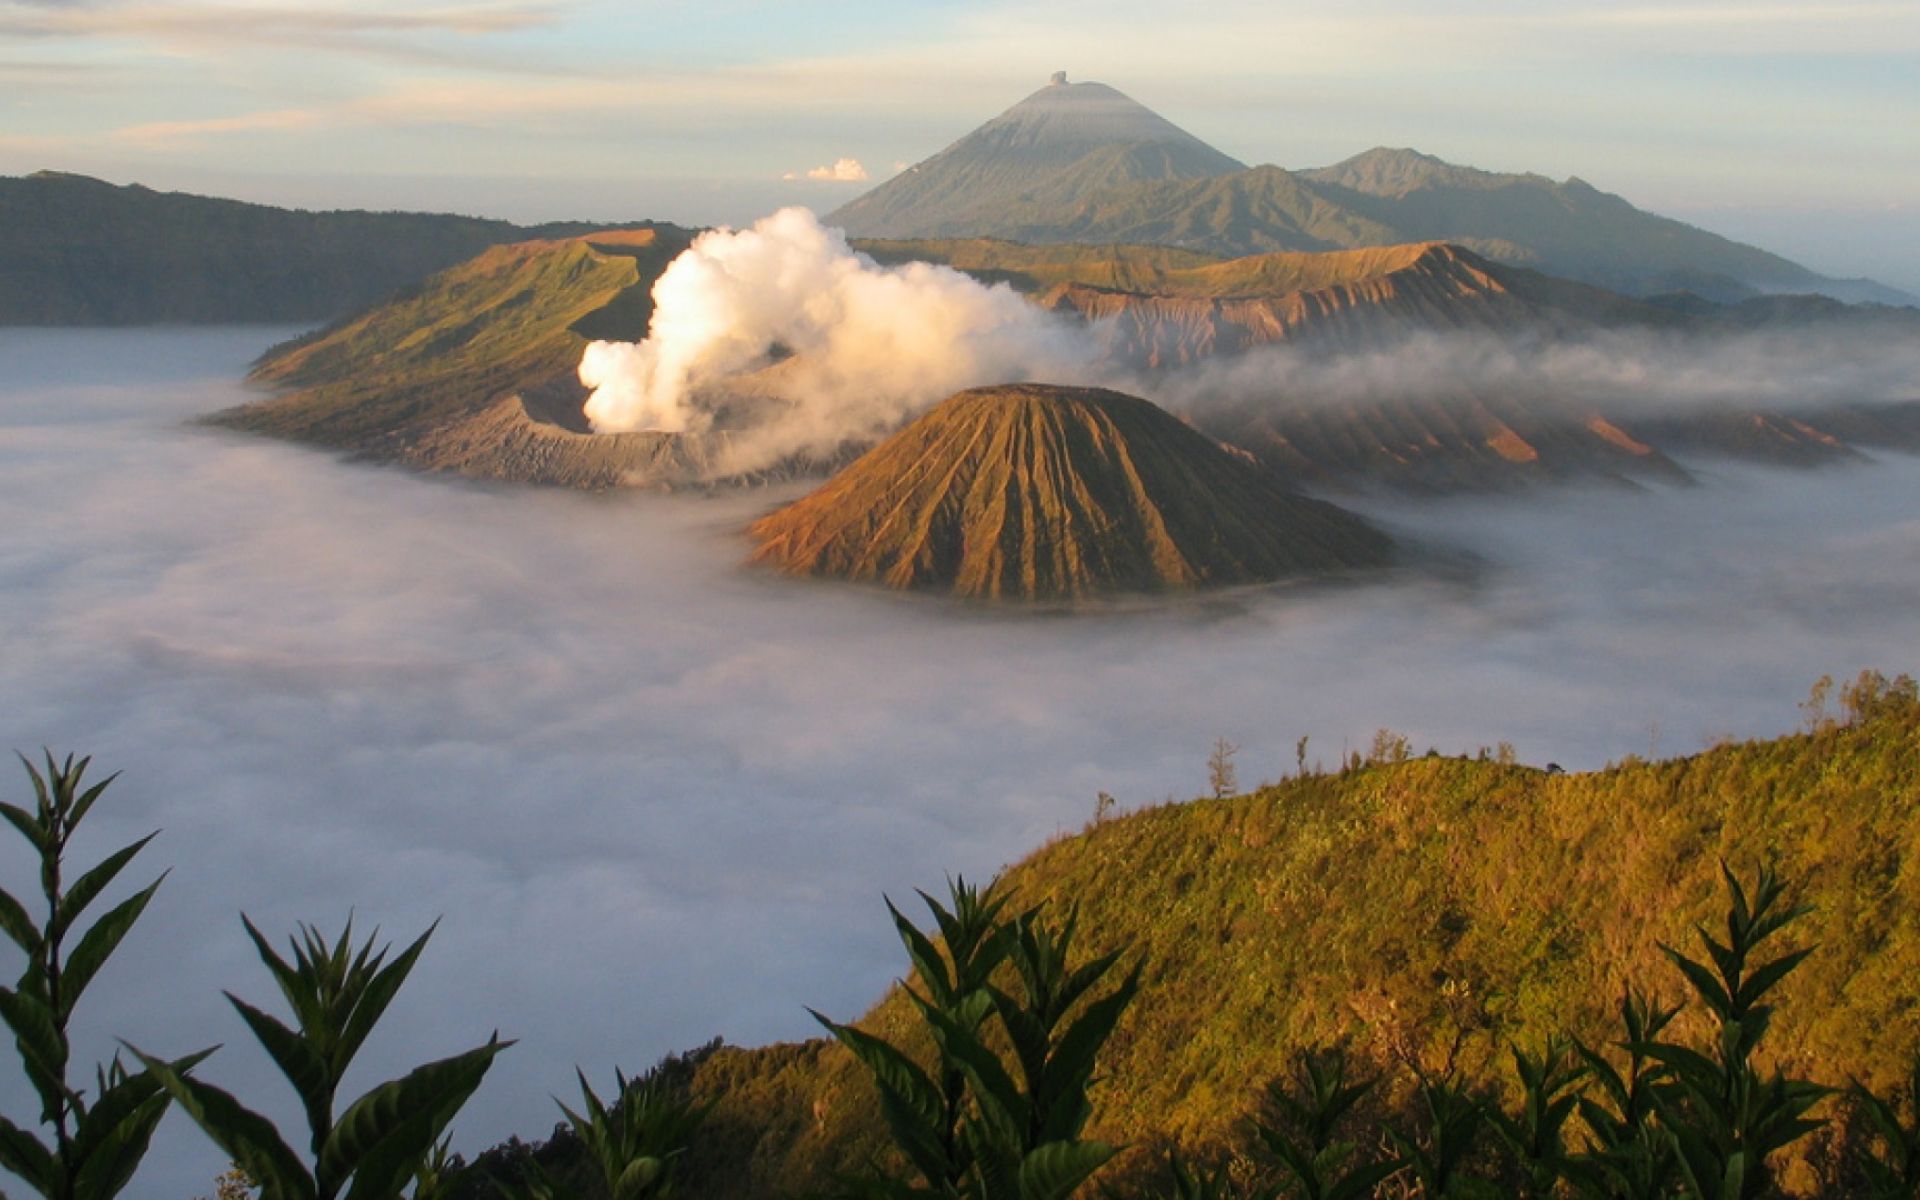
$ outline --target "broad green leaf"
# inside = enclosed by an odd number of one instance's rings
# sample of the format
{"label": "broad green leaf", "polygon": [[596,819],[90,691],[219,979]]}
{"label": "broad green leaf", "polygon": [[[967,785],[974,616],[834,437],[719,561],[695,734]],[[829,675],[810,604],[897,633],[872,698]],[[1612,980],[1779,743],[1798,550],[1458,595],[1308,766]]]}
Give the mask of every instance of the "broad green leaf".
{"label": "broad green leaf", "polygon": [[[43,855],[49,847],[49,834],[36,816],[10,803],[0,802],[0,815],[11,824]],[[38,784],[37,773],[35,779]]]}
{"label": "broad green leaf", "polygon": [[[352,1014],[341,1033],[338,1048],[332,1065],[336,1078],[341,1076],[408,976],[438,925],[437,919],[397,958],[374,974],[356,1000]],[[365,951],[373,946],[370,938],[359,960],[363,968],[378,965],[385,953],[369,962]],[[349,935],[343,932],[339,945],[346,947]]]}
{"label": "broad green leaf", "polygon": [[67,960],[59,1001],[59,1016],[63,1021],[69,1016],[81,994],[136,922],[165,879],[164,873],[160,879],[107,912],[83,934],[79,943]]}
{"label": "broad green leaf", "polygon": [[0,1167],[23,1179],[44,1195],[54,1192],[53,1182],[57,1167],[53,1154],[29,1133],[20,1129],[4,1116],[0,1116]]}
{"label": "broad green leaf", "polygon": [[75,1195],[94,1200],[109,1200],[125,1188],[147,1153],[154,1132],[171,1102],[171,1097],[163,1090],[157,1090],[135,1108],[119,1117],[94,1140],[90,1151],[75,1173]]}
{"label": "broad green leaf", "polygon": [[912,965],[927,988],[934,1002],[943,1006],[951,1003],[952,991],[946,964],[931,941],[887,899],[886,906],[894,921],[898,935],[907,951]]}
{"label": "broad green leaf", "polygon": [[31,958],[39,953],[41,946],[41,938],[39,930],[20,902],[4,889],[0,889],[0,931],[5,933]]}
{"label": "broad green leaf", "polygon": [[172,1096],[174,1100],[229,1157],[274,1200],[318,1200],[314,1182],[299,1159],[266,1118],[244,1107],[229,1093],[174,1070],[172,1066],[131,1046],[127,1047]]}
{"label": "broad green leaf", "polygon": [[57,939],[61,938],[94,899],[142,849],[155,838],[157,834],[150,834],[123,848],[94,866],[71,884],[62,900],[58,919],[52,927],[52,935]]}
{"label": "broad green leaf", "polygon": [[24,1067],[42,1102],[44,1120],[51,1122],[65,1101],[64,1079],[67,1060],[66,1043],[47,1004],[37,996],[25,990],[15,992],[0,987],[0,1017],[14,1034]]}
{"label": "broad green leaf", "polygon": [[378,1086],[356,1100],[338,1120],[318,1157],[317,1183],[322,1195],[332,1196],[350,1174],[354,1181],[349,1195],[357,1200],[383,1200],[398,1193],[439,1139],[444,1128],[481,1083],[494,1057],[514,1043],[493,1041],[465,1053],[422,1065],[403,1077]]}
{"label": "broad green leaf", "polygon": [[1786,955],[1757,968],[1743,981],[1735,998],[1736,1005],[1747,1008],[1768,992],[1812,953],[1814,949],[1810,947]]}
{"label": "broad green leaf", "polygon": [[242,922],[262,962],[268,969],[294,1013],[296,1021],[301,1027],[316,1029],[324,1026],[326,1014],[319,1009],[318,1000],[310,981],[278,955],[265,937],[243,912]]}
{"label": "broad green leaf", "polygon": [[312,1150],[317,1154],[332,1120],[335,1080],[309,1042],[277,1019],[228,992],[224,994],[301,1098],[312,1136]]}
{"label": "broad green leaf", "polygon": [[1048,1135],[1063,1139],[1077,1135],[1078,1129],[1054,1128],[1053,1108],[1061,1099],[1084,1090],[1093,1071],[1097,1055],[1137,993],[1140,974],[1137,966],[1113,992],[1089,1005],[1061,1037],[1048,1065],[1047,1089],[1035,1099],[1041,1107]]}
{"label": "broad green leaf", "polygon": [[[72,1153],[75,1161],[84,1162],[94,1154],[95,1147],[109,1137],[122,1121],[156,1095],[165,1095],[165,1089],[150,1072],[143,1070],[108,1082],[76,1125],[73,1136]],[[214,1051],[208,1049],[175,1060],[170,1064],[175,1071],[184,1074],[190,1071]]]}
{"label": "broad green leaf", "polygon": [[1732,1000],[1718,979],[1707,968],[1665,944],[1661,944],[1659,948],[1686,977],[1695,990],[1718,1015],[1727,1016],[1732,1013]]}
{"label": "broad green leaf", "polygon": [[1113,1157],[1115,1149],[1103,1143],[1094,1141],[1077,1142],[1057,1141],[1040,1145],[1024,1157],[1019,1170],[1019,1193],[1022,1200],[1064,1200]]}

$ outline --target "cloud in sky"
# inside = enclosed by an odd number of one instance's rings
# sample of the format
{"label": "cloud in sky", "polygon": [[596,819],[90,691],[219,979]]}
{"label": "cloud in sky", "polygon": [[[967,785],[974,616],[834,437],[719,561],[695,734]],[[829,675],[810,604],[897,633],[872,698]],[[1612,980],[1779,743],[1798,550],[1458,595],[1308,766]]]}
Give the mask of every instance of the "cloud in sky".
{"label": "cloud in sky", "polygon": [[[171,186],[222,170],[269,179],[322,162],[344,180],[386,174],[424,179],[512,171],[559,183],[606,174],[611,145],[637,186],[662,179],[774,181],[797,161],[823,162],[854,145],[865,163],[916,162],[1039,86],[1055,68],[1110,82],[1243,161],[1317,167],[1377,144],[1409,145],[1482,168],[1580,176],[1653,209],[1801,204],[1822,209],[1811,224],[1920,193],[1920,158],[1892,153],[1920,120],[1920,6],[1902,3],[1514,4],[1477,0],[1440,9],[1406,0],[1371,0],[1345,7],[1232,0],[1177,14],[1142,0],[909,7],[876,3],[684,6],[664,21],[653,8],[518,0],[395,8],[364,2],[222,4],[152,0],[50,6],[0,0],[0,55],[19,79],[29,67],[65,76],[56,92],[31,87],[0,98],[0,172],[53,167]],[[1845,261],[1871,259],[1878,236],[1857,235],[1843,250]],[[74,86],[76,65],[115,68],[96,86]],[[549,186],[553,218],[568,217],[565,186]],[[465,196],[450,182],[436,207],[460,207]]]}
{"label": "cloud in sky", "polygon": [[855,158],[843,156],[830,165],[817,166],[801,172],[788,171],[781,177],[789,181],[803,179],[813,181],[846,183],[867,181],[870,177],[866,168]]}

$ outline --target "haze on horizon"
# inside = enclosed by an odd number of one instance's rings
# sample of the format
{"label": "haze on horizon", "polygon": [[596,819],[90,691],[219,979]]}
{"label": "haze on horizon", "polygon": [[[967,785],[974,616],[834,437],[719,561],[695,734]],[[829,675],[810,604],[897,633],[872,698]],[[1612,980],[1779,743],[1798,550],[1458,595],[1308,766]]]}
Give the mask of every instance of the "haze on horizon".
{"label": "haze on horizon", "polygon": [[1052,5],[714,2],[619,5],[591,0],[456,0],[448,5],[181,0],[0,0],[0,175],[51,169],[302,207],[428,208],[510,217],[741,223],[791,202],[825,211],[941,147],[1035,89],[1055,70],[1111,83],[1237,159],[1301,168],[1324,165],[1376,145],[1407,146],[1482,169],[1580,176],[1641,206],[1761,245],[1833,276],[1865,276],[1920,292],[1920,77],[1920,6],[1905,2],[1600,4],[1471,2],[1439,11],[1407,0],[1373,0],[1330,15],[1322,6],[1230,0],[1173,18],[1143,0]]}

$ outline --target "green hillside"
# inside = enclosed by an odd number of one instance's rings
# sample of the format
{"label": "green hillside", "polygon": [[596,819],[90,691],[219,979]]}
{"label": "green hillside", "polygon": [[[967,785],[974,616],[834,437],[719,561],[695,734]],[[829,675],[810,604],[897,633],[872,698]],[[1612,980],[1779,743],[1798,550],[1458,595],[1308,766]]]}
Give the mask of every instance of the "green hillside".
{"label": "green hillside", "polygon": [[442,214],[344,211],[308,212],[109,183],[82,176],[46,172],[0,180],[0,325],[105,325],[308,322],[336,318],[499,243],[586,232],[588,225],[527,228],[500,221]]}
{"label": "green hillside", "polygon": [[592,337],[641,337],[651,313],[650,285],[688,240],[681,231],[665,228],[602,233],[567,239],[498,246],[349,321],[267,352],[253,374],[254,381],[290,391],[216,416],[215,424],[373,453],[402,451],[405,441],[471,418],[507,395],[571,387],[581,350]]}
{"label": "green hillside", "polygon": [[[1245,1142],[1244,1119],[1298,1050],[1346,1041],[1363,1062],[1405,1085],[1410,1064],[1509,1089],[1508,1043],[1535,1047],[1560,1032],[1608,1040],[1612,1007],[1629,981],[1677,1003],[1686,992],[1658,944],[1694,947],[1693,924],[1724,910],[1721,859],[1744,874],[1773,863],[1813,908],[1792,939],[1817,949],[1782,987],[1767,1057],[1824,1082],[1893,1086],[1920,1042],[1920,714],[1909,684],[1877,685],[1851,691],[1851,723],[1818,720],[1815,733],[1716,748],[1687,758],[1566,774],[1479,757],[1408,756],[1405,744],[1383,733],[1363,766],[1319,771],[1241,796],[1164,805],[1098,823],[1039,850],[1005,875],[1016,902],[1078,908],[1086,955],[1117,949],[1146,963],[1141,991],[1101,1058],[1090,1134],[1133,1147],[1104,1181],[1118,1188],[1161,1162],[1159,1147],[1178,1143],[1200,1156]],[[718,1051],[701,1061],[692,1088],[717,1104],[705,1142],[696,1141],[690,1192],[714,1198],[803,1194],[832,1172],[890,1158],[867,1078],[837,1046],[816,1043]],[[896,990],[860,1025],[913,1046],[915,1021]],[[1816,1144],[1784,1176],[1795,1192],[1813,1192],[1820,1158]],[[1707,1028],[1692,1010],[1673,1028],[1687,1038]]]}

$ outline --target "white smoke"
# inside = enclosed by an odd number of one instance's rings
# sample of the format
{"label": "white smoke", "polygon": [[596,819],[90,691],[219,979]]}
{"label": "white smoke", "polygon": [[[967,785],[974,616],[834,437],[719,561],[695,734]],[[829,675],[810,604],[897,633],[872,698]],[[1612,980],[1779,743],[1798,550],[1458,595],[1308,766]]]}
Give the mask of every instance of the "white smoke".
{"label": "white smoke", "polygon": [[1738,331],[1595,330],[1554,340],[1480,332],[1417,333],[1372,349],[1336,353],[1282,343],[1199,362],[1137,383],[1163,405],[1201,417],[1286,408],[1359,409],[1388,400],[1444,401],[1472,397],[1503,397],[1559,406],[1570,416],[1601,408],[1614,415],[1678,417],[1700,412],[1761,410],[1809,412],[1839,404],[1872,404],[1920,399],[1920,340],[1907,331],[1867,325]]}
{"label": "white smoke", "polygon": [[765,366],[790,353],[769,385],[781,402],[758,407],[749,423],[730,431],[729,470],[748,470],[794,454],[827,452],[845,443],[877,438],[931,403],[966,387],[1029,379],[1065,382],[1086,378],[1099,351],[1084,327],[1041,311],[1005,285],[988,286],[950,268],[921,263],[884,267],[850,248],[842,232],[825,227],[805,208],[787,208],[745,229],[706,232],[668,266],[652,288],[655,308],[646,340],[636,343],[594,342],[579,363],[580,380],[593,390],[584,410],[596,432],[648,430],[700,432],[714,427],[719,400],[701,389]]}

